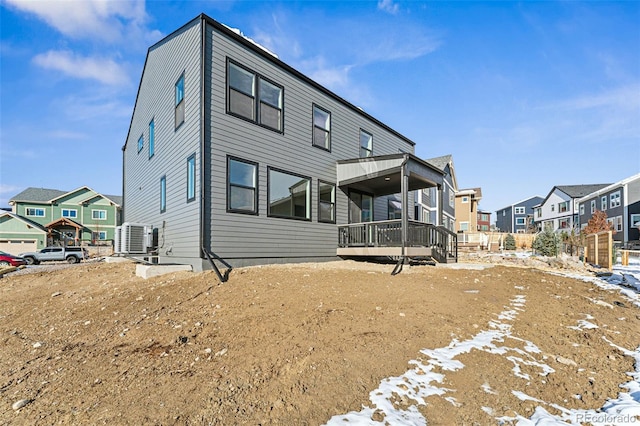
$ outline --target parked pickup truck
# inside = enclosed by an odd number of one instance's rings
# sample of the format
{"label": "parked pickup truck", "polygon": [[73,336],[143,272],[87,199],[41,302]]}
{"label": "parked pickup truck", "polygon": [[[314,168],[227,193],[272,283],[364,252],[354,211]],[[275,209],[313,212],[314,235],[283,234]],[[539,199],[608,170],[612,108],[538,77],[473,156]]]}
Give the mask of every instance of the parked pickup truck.
{"label": "parked pickup truck", "polygon": [[65,261],[72,264],[87,258],[88,254],[86,248],[74,246],[67,247],[46,247],[37,252],[28,252],[20,254],[20,257],[24,258],[28,265],[36,265],[45,261]]}

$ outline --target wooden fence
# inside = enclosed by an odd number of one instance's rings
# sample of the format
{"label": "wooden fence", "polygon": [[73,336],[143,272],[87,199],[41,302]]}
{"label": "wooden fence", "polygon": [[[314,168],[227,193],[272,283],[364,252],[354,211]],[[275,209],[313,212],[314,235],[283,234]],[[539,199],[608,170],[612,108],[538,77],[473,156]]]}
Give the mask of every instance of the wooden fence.
{"label": "wooden fence", "polygon": [[622,266],[628,266],[629,264],[629,259],[630,257],[634,257],[638,259],[640,259],[640,250],[629,250],[623,249],[619,251],[621,256],[621,262]]}
{"label": "wooden fence", "polygon": [[613,244],[612,231],[604,231],[594,234],[590,234],[586,236],[585,256],[584,258],[586,263],[594,264],[607,269],[611,270],[613,265]]}

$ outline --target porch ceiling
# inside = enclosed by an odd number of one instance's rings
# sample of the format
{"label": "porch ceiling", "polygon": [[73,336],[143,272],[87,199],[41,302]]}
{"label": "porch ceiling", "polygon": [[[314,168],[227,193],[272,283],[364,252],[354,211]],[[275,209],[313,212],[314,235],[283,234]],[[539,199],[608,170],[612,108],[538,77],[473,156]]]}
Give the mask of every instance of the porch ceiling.
{"label": "porch ceiling", "polygon": [[409,191],[443,185],[443,172],[413,155],[404,153],[400,154],[337,161],[337,185],[346,190],[352,189],[378,196],[396,194],[401,192],[401,173],[402,165],[406,160],[406,168],[409,184]]}

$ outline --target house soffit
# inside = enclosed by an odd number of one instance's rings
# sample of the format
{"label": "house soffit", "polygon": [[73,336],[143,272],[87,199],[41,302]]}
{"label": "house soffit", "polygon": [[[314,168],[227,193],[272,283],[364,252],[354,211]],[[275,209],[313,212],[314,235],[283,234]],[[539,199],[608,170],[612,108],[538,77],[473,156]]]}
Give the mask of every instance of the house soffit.
{"label": "house soffit", "polygon": [[406,172],[409,178],[409,191],[431,187],[442,186],[443,182],[443,172],[435,168],[431,165],[409,154],[400,154],[338,161],[337,166],[337,185],[345,190],[355,190],[368,193],[377,196],[396,194],[401,192],[401,175],[402,165],[406,160]]}

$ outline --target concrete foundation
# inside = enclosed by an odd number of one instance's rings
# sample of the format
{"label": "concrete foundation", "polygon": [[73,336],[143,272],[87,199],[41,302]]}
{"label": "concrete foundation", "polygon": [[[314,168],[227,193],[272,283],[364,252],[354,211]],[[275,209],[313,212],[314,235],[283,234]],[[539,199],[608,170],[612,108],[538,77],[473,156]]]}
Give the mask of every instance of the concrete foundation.
{"label": "concrete foundation", "polygon": [[136,276],[146,279],[156,276],[170,273],[186,271],[189,272],[193,271],[192,265],[181,265],[177,264],[167,265],[147,265],[137,264],[136,267]]}

